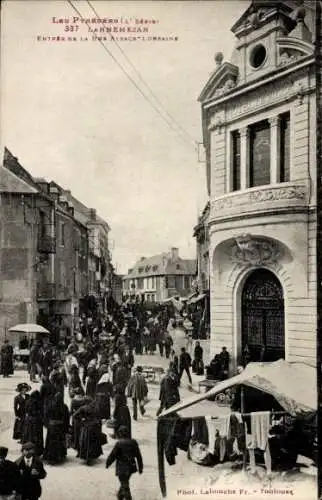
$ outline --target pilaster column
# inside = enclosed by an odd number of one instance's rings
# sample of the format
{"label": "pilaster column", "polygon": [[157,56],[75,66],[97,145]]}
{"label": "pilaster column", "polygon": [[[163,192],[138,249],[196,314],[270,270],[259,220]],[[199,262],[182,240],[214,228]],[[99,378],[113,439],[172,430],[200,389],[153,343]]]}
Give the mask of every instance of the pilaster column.
{"label": "pilaster column", "polygon": [[245,127],[239,130],[240,136],[240,167],[241,189],[243,191],[249,187],[249,127]]}
{"label": "pilaster column", "polygon": [[269,119],[270,127],[270,183],[275,184],[280,182],[280,117],[276,116]]}

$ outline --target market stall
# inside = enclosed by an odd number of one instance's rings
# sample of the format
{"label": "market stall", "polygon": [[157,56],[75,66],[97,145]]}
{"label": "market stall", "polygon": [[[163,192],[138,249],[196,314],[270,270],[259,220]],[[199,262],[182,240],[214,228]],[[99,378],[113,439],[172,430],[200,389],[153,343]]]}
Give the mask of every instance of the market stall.
{"label": "market stall", "polygon": [[19,324],[9,328],[8,332],[10,335],[10,342],[13,348],[14,361],[16,363],[20,362],[24,364],[28,364],[29,360],[30,352],[30,347],[33,340],[37,338],[47,336],[50,332],[45,328],[40,325],[28,323],[23,324]]}
{"label": "market stall", "polygon": [[[165,457],[170,465],[175,463],[176,447],[188,451],[191,439],[193,423],[203,418],[209,421],[210,425],[215,421],[214,430],[219,423],[226,422],[226,426],[231,425],[232,419],[237,420],[241,425],[240,429],[243,430],[245,444],[242,461],[245,468],[247,463],[255,465],[255,451],[257,444],[246,443],[247,437],[262,434],[262,439],[267,443],[269,431],[272,427],[272,423],[291,418],[293,422],[304,422],[306,418],[315,418],[317,407],[316,372],[314,367],[300,363],[287,363],[284,359],[271,363],[250,363],[241,374],[219,383],[206,393],[191,397],[177,404],[165,411],[159,416],[157,428],[159,476],[162,495],[166,498],[165,465]],[[216,404],[215,399],[218,394],[223,394],[227,391],[234,391],[234,404],[224,407]],[[267,471],[271,466],[271,459],[269,447],[258,446],[264,453],[264,461]],[[174,435],[174,440],[170,444],[169,435]],[[261,430],[253,428],[257,421]],[[301,446],[300,440],[297,445]]]}

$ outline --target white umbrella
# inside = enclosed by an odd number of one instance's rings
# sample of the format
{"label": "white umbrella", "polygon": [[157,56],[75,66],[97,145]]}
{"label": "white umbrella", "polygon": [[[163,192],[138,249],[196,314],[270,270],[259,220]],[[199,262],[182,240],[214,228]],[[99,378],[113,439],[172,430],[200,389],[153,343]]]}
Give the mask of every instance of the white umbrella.
{"label": "white umbrella", "polygon": [[50,332],[46,329],[40,325],[27,323],[25,324],[19,324],[12,327],[7,330],[11,333],[16,333],[35,334],[49,334]]}

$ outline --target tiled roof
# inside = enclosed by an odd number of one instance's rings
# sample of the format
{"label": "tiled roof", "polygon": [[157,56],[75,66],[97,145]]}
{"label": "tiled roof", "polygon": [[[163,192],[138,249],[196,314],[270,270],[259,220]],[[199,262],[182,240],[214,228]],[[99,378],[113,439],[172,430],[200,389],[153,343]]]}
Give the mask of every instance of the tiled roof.
{"label": "tiled roof", "polygon": [[0,168],[0,192],[3,193],[31,194],[37,193],[37,190],[19,177],[9,170],[2,166]]}
{"label": "tiled roof", "polygon": [[134,278],[165,275],[195,275],[196,269],[196,261],[192,259],[183,259],[179,258],[174,260],[171,259],[171,254],[167,252],[162,253],[148,258],[141,258],[133,267],[131,272],[124,278]]}

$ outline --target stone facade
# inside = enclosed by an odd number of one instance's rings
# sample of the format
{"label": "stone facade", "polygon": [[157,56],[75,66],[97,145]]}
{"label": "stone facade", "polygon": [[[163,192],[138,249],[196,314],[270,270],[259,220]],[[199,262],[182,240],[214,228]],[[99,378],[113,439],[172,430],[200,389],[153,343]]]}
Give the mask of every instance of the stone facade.
{"label": "stone facade", "polygon": [[[316,137],[315,129],[316,115],[314,28],[306,19],[312,20],[311,11],[307,16],[304,8],[293,9],[289,1],[273,8],[264,2],[252,2],[251,6],[232,28],[237,40],[231,63],[224,63],[221,53],[216,56],[217,68],[206,85],[200,97],[202,106],[208,189],[210,196],[210,212],[208,224],[210,239],[211,351],[216,354],[225,345],[231,353],[234,366],[242,360],[242,353],[248,343],[254,346],[254,361],[259,360],[258,349],[265,344],[267,360],[282,353],[286,360],[315,363],[316,357]],[[289,172],[282,177],[282,161],[286,158],[282,122],[286,115],[288,120]],[[267,142],[255,143],[258,123],[267,128]],[[274,284],[281,287],[281,295],[274,297],[267,289]],[[260,272],[265,280],[259,297]],[[264,165],[268,165],[267,179],[263,180]],[[239,149],[235,149],[234,137],[237,133]],[[253,289],[245,290],[253,280]]]}
{"label": "stone facade", "polygon": [[186,297],[192,293],[193,285],[196,274],[196,261],[191,259],[181,259],[178,248],[172,248],[169,252],[165,252],[161,254],[150,257],[143,257],[128,271],[128,275],[123,277],[123,294],[126,298],[131,297],[139,297],[148,302],[161,302],[169,298],[176,296]]}
{"label": "stone facade", "polygon": [[[105,294],[111,290],[111,258],[108,248],[109,225],[96,215],[96,211],[85,206],[72,197],[71,193],[52,181],[48,182],[42,178],[33,178],[30,174],[6,148],[0,172],[0,337],[0,343],[6,329],[18,323],[38,322],[53,332],[59,330],[62,335],[72,333],[84,308],[90,301],[92,292],[97,303],[103,307]],[[93,287],[89,289],[89,273],[92,269]]]}

